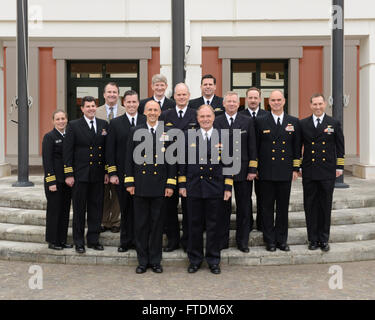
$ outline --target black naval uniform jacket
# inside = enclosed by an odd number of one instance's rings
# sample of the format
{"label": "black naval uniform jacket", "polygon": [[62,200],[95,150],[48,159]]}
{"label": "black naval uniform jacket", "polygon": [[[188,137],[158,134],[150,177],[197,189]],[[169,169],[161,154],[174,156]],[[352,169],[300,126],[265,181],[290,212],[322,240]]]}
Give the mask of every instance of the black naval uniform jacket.
{"label": "black naval uniform jacket", "polygon": [[92,134],[86,121],[83,116],[82,118],[69,122],[66,131],[66,137],[64,143],[63,155],[64,161],[64,169],[65,177],[73,176],[77,181],[86,182],[103,182],[105,171],[105,145],[108,128],[108,124],[107,121],[96,118],[96,125],[97,129],[95,135]]}
{"label": "black naval uniform jacket", "polygon": [[[249,117],[254,118],[252,117],[252,113],[251,109],[248,108],[248,109],[243,110],[239,113],[247,117]],[[263,109],[259,108],[258,112],[256,116],[256,118],[257,118],[267,115],[269,112]]]}
{"label": "black naval uniform jacket", "polygon": [[340,122],[325,114],[323,120],[318,129],[314,127],[313,116],[300,120],[301,131],[302,135],[302,142],[304,149],[302,165],[302,177],[313,180],[321,180],[336,179],[336,169],[344,169],[344,156],[345,152],[344,145],[344,138],[342,128]]}
{"label": "black naval uniform jacket", "polygon": [[[153,141],[154,145],[152,154],[148,154],[144,149],[141,155],[145,158],[145,162],[141,164],[138,164],[133,161],[133,153],[135,148],[145,140],[144,136],[141,141],[134,141],[133,137],[137,129],[148,129],[146,122],[131,129],[128,141],[125,168],[125,178],[124,180],[125,188],[130,187],[135,187],[135,196],[142,197],[164,197],[166,188],[175,189],[177,184],[177,164],[169,165],[164,157],[164,163],[157,163],[157,158],[160,156],[165,157],[165,153],[166,149],[171,142],[165,127],[163,135],[156,135],[156,139],[162,142],[161,146],[157,144],[155,140]],[[146,159],[152,157],[152,163],[146,163]],[[161,123],[159,122],[157,130],[158,130]]]}
{"label": "black naval uniform jacket", "polygon": [[271,112],[269,114],[256,119],[256,130],[258,154],[258,174],[260,180],[273,181],[291,181],[293,171],[299,171],[300,164],[301,146],[300,128],[298,119],[285,113],[284,114],[283,121],[279,130],[278,129]]}
{"label": "black naval uniform jacket", "polygon": [[[179,164],[179,169],[178,184],[179,188],[187,188],[187,196],[192,198],[211,199],[219,198],[222,199],[224,195],[224,191],[232,191],[233,181],[232,176],[227,175],[223,176],[223,168],[225,167],[219,154],[218,159],[218,163],[213,163],[214,161],[211,157],[210,149],[207,150],[207,164],[200,164],[199,145],[199,136],[203,138],[201,134],[201,129],[196,129],[200,132],[195,142],[189,144],[187,133],[185,135],[185,164]],[[189,149],[194,149],[196,149],[196,158],[194,164],[188,164],[189,154]],[[214,146],[220,155],[223,146],[220,142]]]}
{"label": "black naval uniform jacket", "polygon": [[42,146],[43,163],[44,173],[45,174],[44,179],[45,185],[48,186],[54,185],[58,182],[61,183],[65,183],[64,169],[63,162],[63,144],[65,139],[62,135],[56,128],[46,134],[43,139]]}
{"label": "black naval uniform jacket", "polygon": [[189,105],[182,120],[178,118],[180,117],[179,116],[176,111],[176,108],[172,108],[162,112],[162,113],[159,119],[164,122],[164,127],[165,125],[168,129],[173,128],[177,128],[181,130],[185,131],[189,129],[193,129],[199,127],[199,124],[197,123],[196,110],[190,107],[190,105]]}
{"label": "black naval uniform jacket", "polygon": [[[106,141],[106,161],[108,168],[108,172],[109,176],[117,175],[121,183],[124,181],[125,167],[125,162],[127,150],[127,143],[131,128],[131,124],[126,114],[122,115],[122,116],[112,119],[109,125],[108,134]],[[137,117],[137,121],[136,125],[144,124],[146,121],[146,117],[142,114],[138,113]]]}
{"label": "black naval uniform jacket", "polygon": [[[210,105],[211,105],[215,113],[215,117],[216,116],[223,114],[225,111],[225,109],[223,105],[223,98],[218,96],[214,95]],[[193,99],[189,101],[189,107],[190,107],[197,110],[200,106],[205,104],[203,97],[202,95],[201,97]]]}
{"label": "black naval uniform jacket", "polygon": [[[230,131],[229,144],[229,153],[231,157],[233,154],[233,150],[237,145],[241,144],[241,155],[240,159],[241,163],[241,169],[239,173],[233,177],[234,181],[246,181],[248,173],[256,173],[257,169],[257,156],[256,141],[254,125],[252,119],[241,115],[240,113],[237,113],[232,129],[237,129],[241,130],[241,137],[240,141],[233,141],[233,131]],[[217,117],[214,123],[214,127],[218,129],[231,129],[227,119],[225,114],[224,114]]]}
{"label": "black naval uniform jacket", "polygon": [[[162,112],[169,109],[174,108],[176,105],[175,101],[166,97],[165,98],[165,99],[162,106],[161,107]],[[146,103],[151,100],[155,100],[153,96],[142,100],[141,99],[138,109],[138,113],[143,114],[144,112],[144,108]]]}

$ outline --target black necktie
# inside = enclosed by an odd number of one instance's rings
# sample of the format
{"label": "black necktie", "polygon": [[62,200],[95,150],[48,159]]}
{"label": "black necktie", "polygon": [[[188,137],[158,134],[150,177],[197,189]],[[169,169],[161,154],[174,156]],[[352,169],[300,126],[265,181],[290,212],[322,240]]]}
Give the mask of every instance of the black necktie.
{"label": "black necktie", "polygon": [[280,128],[281,126],[280,117],[278,117],[277,122],[277,127]]}
{"label": "black necktie", "polygon": [[210,105],[210,100],[207,100],[206,103],[208,105]]}
{"label": "black necktie", "polygon": [[317,124],[316,129],[319,129],[321,123],[320,122],[320,118],[317,118]]}
{"label": "black necktie", "polygon": [[134,117],[132,117],[131,126],[132,127],[136,126],[135,125],[135,121]]}
{"label": "black necktie", "polygon": [[89,122],[91,123],[91,127],[90,130],[91,134],[95,135],[96,134],[94,126],[94,123],[93,125],[94,121],[92,120]]}
{"label": "black necktie", "polygon": [[66,137],[66,133],[64,133],[62,135],[64,139]]}
{"label": "black necktie", "polygon": [[151,128],[150,130],[153,136],[155,135],[155,131],[154,128]]}
{"label": "black necktie", "polygon": [[182,119],[183,117],[183,111],[181,110],[179,110],[179,119]]}
{"label": "black necktie", "polygon": [[232,129],[233,125],[233,119],[234,118],[230,117],[230,126]]}
{"label": "black necktie", "polygon": [[158,101],[160,108],[162,108],[161,101]]}
{"label": "black necktie", "polygon": [[256,113],[254,112],[252,112],[252,117],[254,121],[256,118]]}

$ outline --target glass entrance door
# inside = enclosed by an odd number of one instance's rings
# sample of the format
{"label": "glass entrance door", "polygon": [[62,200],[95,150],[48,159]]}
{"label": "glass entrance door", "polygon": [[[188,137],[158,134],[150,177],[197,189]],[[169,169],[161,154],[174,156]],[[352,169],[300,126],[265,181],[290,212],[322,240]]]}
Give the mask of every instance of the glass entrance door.
{"label": "glass entrance door", "polygon": [[231,90],[238,92],[240,99],[240,105],[242,110],[245,106],[245,97],[247,89],[254,86],[261,90],[261,108],[264,109],[269,110],[269,106],[268,102],[271,92],[276,89],[280,90],[283,92],[286,99],[286,103],[284,107],[286,113],[288,110],[288,60],[231,60]]}
{"label": "glass entrance door", "polygon": [[[105,85],[110,82],[114,82],[118,84],[120,88],[120,98],[124,95],[125,91],[132,89],[139,93],[139,65],[138,61],[68,61],[67,66],[68,82],[67,86],[68,90],[68,108],[67,108],[69,120],[73,120],[82,116],[80,108],[83,97],[88,95],[93,96],[96,100],[97,106],[104,105],[104,99],[103,94]],[[119,105],[121,102],[119,98]]]}

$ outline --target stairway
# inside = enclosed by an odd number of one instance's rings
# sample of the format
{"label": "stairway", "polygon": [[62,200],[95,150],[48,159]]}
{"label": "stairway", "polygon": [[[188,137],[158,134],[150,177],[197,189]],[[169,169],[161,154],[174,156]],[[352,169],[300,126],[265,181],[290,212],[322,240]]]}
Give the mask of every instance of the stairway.
{"label": "stairway", "polygon": [[[222,263],[232,265],[276,265],[291,264],[332,263],[375,259],[375,181],[363,180],[348,176],[345,181],[350,185],[349,189],[335,189],[332,216],[332,222],[330,242],[331,250],[325,254],[319,250],[311,251],[307,250],[307,236],[303,209],[301,180],[293,184],[289,216],[289,233],[288,242],[291,248],[291,252],[283,252],[279,250],[272,252],[266,251],[263,244],[262,233],[255,230],[251,232],[249,241],[250,253],[243,253],[235,248],[235,213],[231,217],[230,248],[222,251]],[[33,188],[12,188],[11,184],[16,177],[0,179],[0,259],[24,261],[43,263],[96,264],[101,265],[137,265],[136,253],[134,249],[124,253],[118,253],[119,233],[106,232],[101,234],[100,241],[105,247],[105,251],[96,251],[88,248],[85,254],[81,255],[76,253],[74,249],[66,249],[62,251],[56,251],[48,249],[44,239],[45,235],[45,208],[46,204],[41,176],[34,176],[30,179],[37,185]],[[176,265],[187,266],[188,262],[186,254],[181,249],[170,253],[163,253],[163,265]],[[71,228],[69,228],[68,242],[72,243]]]}

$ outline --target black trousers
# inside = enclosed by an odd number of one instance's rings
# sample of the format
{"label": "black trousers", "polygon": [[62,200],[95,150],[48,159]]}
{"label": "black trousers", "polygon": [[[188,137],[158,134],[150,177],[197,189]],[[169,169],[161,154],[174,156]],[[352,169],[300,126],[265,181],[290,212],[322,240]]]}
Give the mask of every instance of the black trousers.
{"label": "black trousers", "polygon": [[308,242],[324,242],[328,244],[330,232],[331,217],[332,201],[335,181],[334,179],[326,180],[319,180],[303,179],[304,206],[308,238]]}
{"label": "black trousers", "polygon": [[221,198],[207,199],[188,197],[187,200],[187,207],[189,230],[189,234],[187,252],[190,263],[198,265],[202,263],[204,258],[203,245],[203,239],[204,223],[206,227],[206,248],[205,257],[208,264],[213,265],[220,263],[220,245],[218,237],[218,223],[223,201]]}
{"label": "black trousers", "polygon": [[121,212],[120,233],[120,246],[129,247],[134,245],[134,197],[129,194],[126,190],[123,184],[116,185],[116,188]]}
{"label": "black trousers", "polygon": [[[253,224],[252,207],[248,204],[251,204],[252,182],[250,181],[234,181],[234,187],[236,207],[236,241],[237,247],[248,247],[249,239],[249,235]],[[232,202],[230,198],[229,202],[223,200],[223,206],[224,210],[220,216],[219,230],[219,237],[221,245],[221,250],[229,247],[230,224],[232,209]]]}
{"label": "black trousers", "polygon": [[47,200],[46,223],[46,231],[45,238],[47,242],[52,244],[59,245],[67,242],[67,236],[69,221],[69,213],[71,204],[71,200],[72,190],[65,183],[61,183],[57,182],[57,191],[53,192],[49,191],[49,187],[45,185],[45,193]]}
{"label": "black trousers", "polygon": [[157,197],[155,198],[134,196],[134,234],[135,243],[139,265],[146,266],[150,264],[160,264],[162,257],[162,252],[163,220],[163,215],[162,208],[164,200],[164,197]]}
{"label": "black trousers", "polygon": [[73,186],[72,194],[73,202],[73,241],[76,246],[80,246],[85,244],[84,235],[86,220],[86,211],[87,213],[87,222],[88,230],[86,236],[87,244],[95,244],[99,242],[100,228],[102,219],[103,209],[104,185],[102,181],[98,182],[81,182],[76,180]]}
{"label": "black trousers", "polygon": [[[260,181],[260,190],[262,194],[261,202],[263,219],[263,238],[265,243],[274,245],[277,244],[286,244],[288,235],[288,211],[291,187],[291,181]],[[276,205],[276,220],[274,215],[275,203]]]}
{"label": "black trousers", "polygon": [[178,247],[181,241],[182,246],[186,248],[187,247],[188,229],[186,209],[186,198],[182,197],[181,196],[182,217],[183,215],[182,224],[182,229],[183,233],[180,239],[180,225],[178,219],[178,204],[180,198],[178,192],[174,192],[171,198],[166,198],[166,208],[165,225],[164,229],[167,236],[168,242],[168,247]]}
{"label": "black trousers", "polygon": [[[261,197],[260,186],[260,182],[258,179],[254,179],[252,183],[251,181],[252,185],[254,182],[254,188],[256,196],[256,205],[257,209],[256,214],[256,220],[255,224],[258,231],[262,231],[262,212]],[[252,231],[253,225],[253,219],[251,219],[250,225]],[[252,209],[252,199],[250,199],[251,207]]]}

